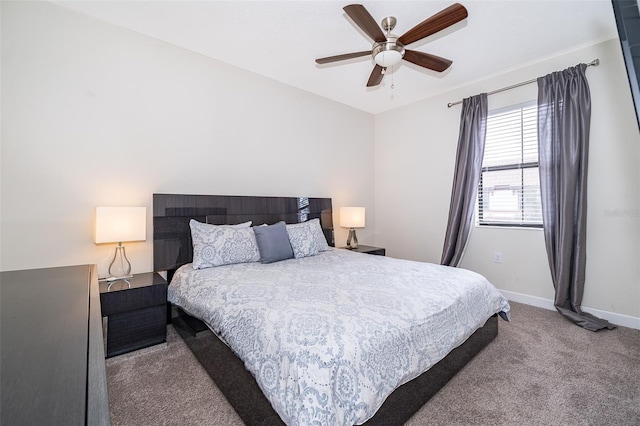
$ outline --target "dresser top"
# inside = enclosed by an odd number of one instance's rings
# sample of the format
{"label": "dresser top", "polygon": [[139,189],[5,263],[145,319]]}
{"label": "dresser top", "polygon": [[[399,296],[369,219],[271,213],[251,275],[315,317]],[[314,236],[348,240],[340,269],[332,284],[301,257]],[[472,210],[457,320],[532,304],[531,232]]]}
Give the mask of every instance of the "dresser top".
{"label": "dresser top", "polygon": [[92,265],[77,266],[2,272],[0,274],[0,343],[1,351],[0,368],[2,372],[0,379],[2,408],[0,424],[84,424],[86,412],[90,279]]}

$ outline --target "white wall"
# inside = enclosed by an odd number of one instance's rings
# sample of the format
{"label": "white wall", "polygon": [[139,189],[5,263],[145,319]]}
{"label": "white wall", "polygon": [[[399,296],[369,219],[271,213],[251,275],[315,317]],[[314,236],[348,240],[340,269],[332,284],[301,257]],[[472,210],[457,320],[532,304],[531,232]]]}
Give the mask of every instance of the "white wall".
{"label": "white wall", "polygon": [[[135,272],[152,271],[151,206],[153,192],[175,193],[333,197],[335,212],[342,205],[367,206],[367,228],[359,231],[360,241],[372,243],[375,218],[373,207],[373,116],[136,33],[104,23],[50,3],[30,2],[2,2],[2,242],[1,270],[10,270],[97,262],[103,276],[114,246],[93,244],[94,207],[99,206],[148,206],[147,242],[126,245]],[[346,239],[346,231],[337,228],[336,241],[341,245]]]}
{"label": "white wall", "polygon": [[[526,80],[598,57],[602,65],[587,70],[593,101],[589,187],[588,265],[584,306],[640,319],[640,219],[636,213],[640,207],[640,142],[618,42],[614,40],[533,64],[388,113],[373,116],[124,29],[117,28],[49,3],[1,2],[2,86],[0,270],[8,270],[97,262],[103,275],[113,247],[95,245],[92,240],[93,208],[99,205],[140,205],[148,207],[148,242],[128,244],[127,250],[137,273],[152,270],[151,223],[151,195],[156,192],[334,197],[334,212],[342,205],[367,206],[367,228],[358,231],[360,243],[384,246],[390,256],[439,262],[447,218],[461,107],[446,108],[447,102]],[[549,301],[553,293],[541,231],[474,228],[462,266],[481,272],[508,294]],[[535,85],[491,96],[489,103],[491,109],[535,98]],[[503,252],[503,264],[492,264],[493,251]],[[345,241],[346,232],[337,227],[337,243]]]}
{"label": "white wall", "polygon": [[[459,126],[460,106],[447,108],[448,102],[531,79],[599,57],[601,65],[587,70],[592,99],[592,113],[588,191],[588,228],[586,286],[583,303],[585,307],[612,313],[616,319],[629,317],[640,326],[640,164],[640,138],[618,40],[614,39],[521,68],[400,109],[377,115],[375,121],[375,166],[376,244],[387,247],[387,255],[439,263],[447,220]],[[533,304],[539,299],[544,304],[553,298],[553,286],[549,272],[542,231],[517,229],[473,228],[461,266],[482,273],[507,294]],[[489,96],[489,110],[537,98],[537,86],[532,84],[517,89]],[[503,252],[503,264],[493,264],[493,251]]]}

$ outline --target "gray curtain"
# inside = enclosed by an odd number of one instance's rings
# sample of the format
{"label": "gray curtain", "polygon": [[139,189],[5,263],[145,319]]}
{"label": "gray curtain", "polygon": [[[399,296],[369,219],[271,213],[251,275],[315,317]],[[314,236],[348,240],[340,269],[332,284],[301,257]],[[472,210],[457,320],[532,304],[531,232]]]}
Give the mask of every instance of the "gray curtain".
{"label": "gray curtain", "polygon": [[486,133],[487,107],[487,94],[483,93],[463,100],[458,144],[448,221],[441,261],[441,265],[457,266],[461,259],[471,228],[478,184],[481,172]]}
{"label": "gray curtain", "polygon": [[615,328],[610,323],[582,311],[581,306],[584,288],[586,255],[587,193],[588,152],[591,106],[589,86],[585,76],[586,64],[582,64],[538,78],[538,137],[540,182],[544,236],[555,293],[554,303],[557,310],[568,319],[589,330],[596,331],[603,328]]}

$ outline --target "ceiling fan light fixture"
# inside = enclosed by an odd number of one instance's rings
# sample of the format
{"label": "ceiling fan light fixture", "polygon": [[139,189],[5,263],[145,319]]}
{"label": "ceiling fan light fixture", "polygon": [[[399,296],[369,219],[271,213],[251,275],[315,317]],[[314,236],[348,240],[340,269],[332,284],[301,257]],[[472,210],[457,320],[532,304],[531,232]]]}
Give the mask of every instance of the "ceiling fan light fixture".
{"label": "ceiling fan light fixture", "polygon": [[399,63],[402,59],[402,55],[400,52],[391,50],[392,51],[383,51],[379,53],[375,56],[374,61],[379,65],[383,67],[391,67]]}
{"label": "ceiling fan light fixture", "polygon": [[375,43],[372,49],[372,55],[375,63],[383,67],[391,67],[399,63],[403,59],[405,51],[404,47],[400,42],[395,41],[395,37],[391,37],[385,42],[379,43]]}

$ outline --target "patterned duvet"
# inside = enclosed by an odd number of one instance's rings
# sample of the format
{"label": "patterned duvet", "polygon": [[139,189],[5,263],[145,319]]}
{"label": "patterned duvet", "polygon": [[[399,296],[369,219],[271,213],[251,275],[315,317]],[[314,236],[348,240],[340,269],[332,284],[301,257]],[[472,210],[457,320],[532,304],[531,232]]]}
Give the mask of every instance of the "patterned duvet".
{"label": "patterned duvet", "polygon": [[287,425],[345,425],[360,424],[371,418],[394,389],[424,372],[462,343],[493,314],[503,312],[507,315],[510,309],[507,300],[481,275],[462,269],[332,249],[312,257],[287,260],[270,264],[249,263],[194,270],[191,265],[185,265],[177,271],[169,288],[169,301],[202,320],[242,359],[272,405]]}

